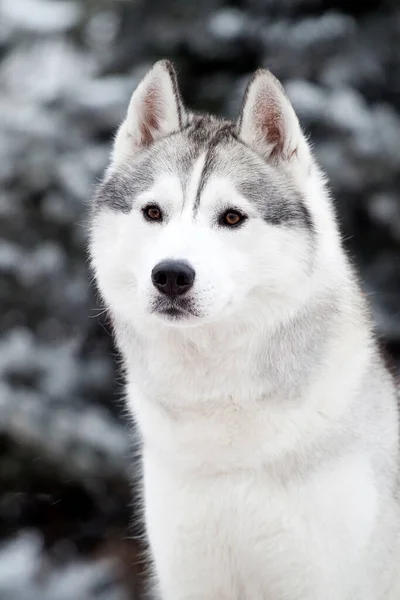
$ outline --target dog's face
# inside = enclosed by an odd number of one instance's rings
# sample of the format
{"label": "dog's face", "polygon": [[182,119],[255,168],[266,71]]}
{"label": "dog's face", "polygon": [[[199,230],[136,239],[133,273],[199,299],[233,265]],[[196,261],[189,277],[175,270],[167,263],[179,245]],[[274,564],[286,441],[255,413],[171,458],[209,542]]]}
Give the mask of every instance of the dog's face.
{"label": "dog's face", "polygon": [[263,312],[276,319],[276,313],[291,307],[303,296],[313,269],[314,223],[305,199],[310,161],[308,149],[291,106],[276,80],[267,72],[258,72],[248,86],[239,122],[235,124],[205,116],[190,115],[184,110],[177,88],[175,73],[167,62],[156,64],[133,94],[127,117],[117,135],[110,167],[96,194],[91,243],[92,258],[101,293],[114,313],[139,325],[151,321],[179,327],[199,325],[226,318],[243,318]]}

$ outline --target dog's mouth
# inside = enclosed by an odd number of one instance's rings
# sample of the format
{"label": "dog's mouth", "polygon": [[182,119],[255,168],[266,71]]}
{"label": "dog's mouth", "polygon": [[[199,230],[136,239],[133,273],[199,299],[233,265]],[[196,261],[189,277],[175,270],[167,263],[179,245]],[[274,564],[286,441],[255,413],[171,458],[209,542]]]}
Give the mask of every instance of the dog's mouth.
{"label": "dog's mouth", "polygon": [[157,313],[166,317],[172,320],[180,320],[185,317],[188,313],[184,311],[181,309],[171,306],[171,307],[166,308],[156,311]]}
{"label": "dog's mouth", "polygon": [[179,298],[171,300],[164,298],[158,298],[152,303],[151,312],[161,316],[171,321],[181,321],[191,316],[194,317],[200,317],[200,313],[192,301],[183,298]]}

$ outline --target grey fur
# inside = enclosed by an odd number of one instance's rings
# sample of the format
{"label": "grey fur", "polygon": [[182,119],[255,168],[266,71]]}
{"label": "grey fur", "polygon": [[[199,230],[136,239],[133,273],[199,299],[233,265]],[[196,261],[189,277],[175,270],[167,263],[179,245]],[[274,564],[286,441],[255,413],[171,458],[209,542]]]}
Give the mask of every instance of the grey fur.
{"label": "grey fur", "polygon": [[150,188],[154,180],[154,162],[151,152],[145,152],[133,167],[129,165],[115,172],[108,178],[106,177],[96,190],[94,201],[97,208],[106,207],[116,212],[120,211],[125,213],[129,213],[132,207],[133,200],[141,193]]}
{"label": "grey fur", "polygon": [[263,219],[273,225],[289,225],[306,226],[312,233],[313,229],[312,218],[299,193],[289,179],[282,182],[282,177],[273,166],[267,164],[251,149],[239,139],[235,123],[208,115],[199,115],[191,113],[186,115],[186,121],[181,130],[159,140],[141,153],[99,186],[95,196],[95,203],[98,207],[105,206],[112,210],[127,213],[131,210],[135,197],[150,188],[154,181],[154,175],[164,172],[177,174],[185,191],[190,173],[196,160],[203,153],[207,153],[193,208],[194,215],[198,212],[202,192],[211,175],[215,172],[219,174],[230,174],[236,182],[238,189],[250,202],[254,203]]}
{"label": "grey fur", "polygon": [[95,195],[95,200],[96,208],[106,207],[116,212],[129,213],[132,207],[132,201],[134,196],[151,186],[152,180],[141,177],[138,173],[136,177],[129,177],[124,174],[116,173],[109,179],[100,184]]}

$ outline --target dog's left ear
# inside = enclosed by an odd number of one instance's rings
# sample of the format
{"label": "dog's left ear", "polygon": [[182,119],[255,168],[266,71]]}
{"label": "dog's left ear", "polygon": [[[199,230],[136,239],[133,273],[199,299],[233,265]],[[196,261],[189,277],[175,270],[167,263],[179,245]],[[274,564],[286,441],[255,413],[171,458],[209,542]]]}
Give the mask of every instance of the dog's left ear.
{"label": "dog's left ear", "polygon": [[292,106],[280,82],[267,70],[259,69],[252,77],[247,87],[244,97],[238,122],[239,135],[244,142],[251,147],[266,160],[281,161],[292,161],[302,158],[308,148],[301,130],[299,122]]}

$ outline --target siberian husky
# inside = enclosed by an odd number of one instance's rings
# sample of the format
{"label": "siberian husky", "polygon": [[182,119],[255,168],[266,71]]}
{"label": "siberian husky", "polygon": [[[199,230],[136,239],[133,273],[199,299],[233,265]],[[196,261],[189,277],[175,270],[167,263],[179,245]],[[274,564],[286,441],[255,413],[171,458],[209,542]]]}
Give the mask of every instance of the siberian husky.
{"label": "siberian husky", "polygon": [[368,307],[343,247],[327,184],[280,83],[267,70],[258,70],[249,82],[237,123],[187,111],[183,104],[172,64],[161,60],[150,70],[134,91],[126,116],[116,136],[108,168],[93,200],[90,251],[99,289],[110,312],[118,344],[125,361],[128,407],[140,431],[145,521],[154,568],[156,597],[165,600],[400,600],[399,426],[395,384],[378,351]]}

